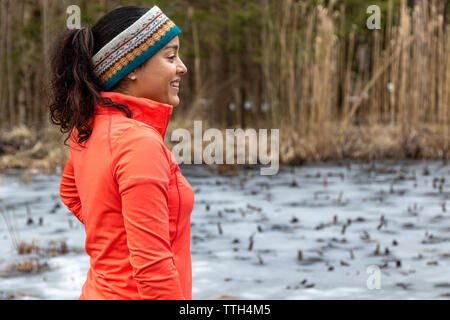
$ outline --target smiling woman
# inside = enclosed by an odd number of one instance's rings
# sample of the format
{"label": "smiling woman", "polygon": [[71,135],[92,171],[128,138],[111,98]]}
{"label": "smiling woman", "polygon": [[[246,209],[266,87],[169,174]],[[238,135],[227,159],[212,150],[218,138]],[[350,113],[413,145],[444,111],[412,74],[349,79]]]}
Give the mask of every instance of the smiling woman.
{"label": "smiling woman", "polygon": [[86,233],[86,251],[90,257],[90,266],[80,299],[191,299],[192,283],[190,248],[190,217],[194,201],[193,189],[181,173],[172,151],[164,143],[164,137],[173,108],[179,104],[178,92],[181,77],[188,71],[178,55],[180,30],[158,7],[148,8],[131,6],[118,8],[103,16],[92,29],[68,30],[62,34],[54,49],[51,60],[53,97],[49,112],[53,123],[60,126],[61,132],[69,133],[70,153],[62,177],[60,189],[61,200],[84,225]]}
{"label": "smiling woman", "polygon": [[130,95],[148,98],[153,100],[158,101],[174,106],[179,105],[179,99],[178,94],[181,77],[188,71],[178,55],[179,41],[178,36],[173,39],[161,50],[139,68],[127,76],[129,80],[125,88],[122,88],[122,91]]}

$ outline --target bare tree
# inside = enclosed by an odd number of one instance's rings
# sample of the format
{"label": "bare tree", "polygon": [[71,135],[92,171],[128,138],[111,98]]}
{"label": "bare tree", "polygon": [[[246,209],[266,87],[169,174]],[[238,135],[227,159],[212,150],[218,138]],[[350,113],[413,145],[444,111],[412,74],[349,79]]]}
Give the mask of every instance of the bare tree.
{"label": "bare tree", "polygon": [[8,96],[9,117],[10,123],[10,128],[14,127],[16,123],[16,119],[14,95],[15,88],[14,87],[14,72],[12,58],[13,47],[12,38],[12,29],[14,16],[13,15],[14,11],[13,6],[14,1],[10,0],[6,0],[7,4],[6,25],[7,25],[6,32],[6,66],[7,74]]}
{"label": "bare tree", "polygon": [[6,1],[2,1],[0,7],[0,65],[0,117],[1,117],[0,121],[0,125],[2,125],[6,122],[7,114],[6,109],[4,101],[4,85],[3,81],[4,77],[4,66],[5,50],[6,46],[5,42],[6,26],[6,21],[7,14]]}

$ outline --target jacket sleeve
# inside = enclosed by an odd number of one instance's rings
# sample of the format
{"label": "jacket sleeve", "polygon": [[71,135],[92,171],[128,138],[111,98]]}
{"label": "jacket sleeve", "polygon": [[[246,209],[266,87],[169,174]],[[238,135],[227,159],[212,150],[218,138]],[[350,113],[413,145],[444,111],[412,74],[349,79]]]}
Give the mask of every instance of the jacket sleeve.
{"label": "jacket sleeve", "polygon": [[122,202],[122,211],[127,237],[127,243],[130,253],[130,261],[133,268],[133,275],[136,281],[139,293],[142,299],[163,300],[184,300],[179,275],[174,263],[169,234],[168,188],[170,179],[170,168],[163,141],[155,131],[147,127],[133,127],[126,130],[112,146],[112,168]]}
{"label": "jacket sleeve", "polygon": [[60,197],[62,201],[73,214],[83,223],[84,223],[82,216],[82,207],[74,177],[74,170],[72,160],[72,154],[70,154],[65,167],[63,173],[60,186]]}

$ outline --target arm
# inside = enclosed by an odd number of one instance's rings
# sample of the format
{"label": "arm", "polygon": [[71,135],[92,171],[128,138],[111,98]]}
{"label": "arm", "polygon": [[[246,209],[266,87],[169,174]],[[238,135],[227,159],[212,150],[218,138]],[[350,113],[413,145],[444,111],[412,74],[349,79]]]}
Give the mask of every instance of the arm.
{"label": "arm", "polygon": [[131,127],[125,132],[112,147],[113,159],[113,174],[116,180],[122,201],[122,211],[127,237],[127,242],[130,253],[130,261],[133,268],[133,275],[136,281],[140,295],[142,299],[184,300],[178,272],[174,264],[170,241],[169,231],[168,189],[170,178],[170,169],[162,139],[152,129],[144,127]]}
{"label": "arm", "polygon": [[83,223],[82,214],[82,208],[75,181],[74,174],[74,170],[72,162],[72,155],[70,154],[65,167],[62,177],[60,187],[60,197],[62,201],[75,216]]}

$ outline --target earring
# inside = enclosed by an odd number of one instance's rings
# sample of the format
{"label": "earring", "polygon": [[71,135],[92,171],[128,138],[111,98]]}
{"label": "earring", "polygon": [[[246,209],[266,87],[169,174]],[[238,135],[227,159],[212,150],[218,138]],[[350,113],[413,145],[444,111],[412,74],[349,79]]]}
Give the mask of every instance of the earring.
{"label": "earring", "polygon": [[130,78],[131,80],[135,80],[136,78],[136,76],[135,75],[131,75]]}

